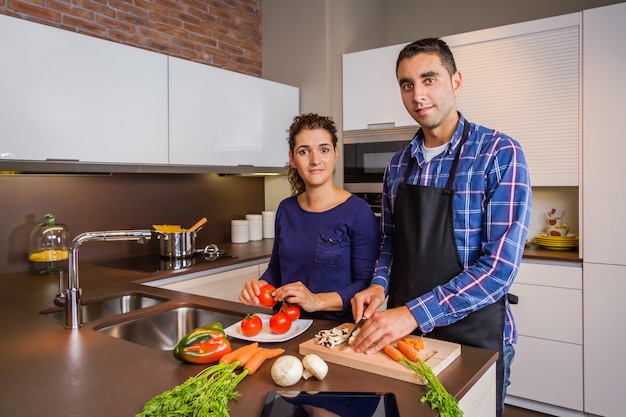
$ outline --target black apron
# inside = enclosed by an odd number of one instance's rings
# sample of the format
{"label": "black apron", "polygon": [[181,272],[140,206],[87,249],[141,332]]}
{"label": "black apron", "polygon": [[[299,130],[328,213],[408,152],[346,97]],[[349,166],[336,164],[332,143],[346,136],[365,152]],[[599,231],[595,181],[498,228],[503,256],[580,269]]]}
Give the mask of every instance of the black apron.
{"label": "black apron", "polygon": [[[469,122],[465,121],[463,135],[455,157],[450,175],[445,188],[439,188],[407,184],[407,180],[415,164],[415,158],[411,157],[405,174],[403,183],[399,185],[394,207],[394,218],[395,238],[388,304],[390,308],[398,307],[430,291],[436,286],[444,284],[463,271],[463,265],[459,256],[454,234],[452,206],[454,193],[453,185],[456,174],[460,152],[469,134]],[[433,329],[427,336],[453,342],[497,351],[499,355],[496,367],[497,377],[496,386],[497,390],[496,403],[497,416],[501,416],[502,381],[504,376],[503,355],[503,338],[505,315],[505,296],[499,301],[481,309],[450,325]]]}

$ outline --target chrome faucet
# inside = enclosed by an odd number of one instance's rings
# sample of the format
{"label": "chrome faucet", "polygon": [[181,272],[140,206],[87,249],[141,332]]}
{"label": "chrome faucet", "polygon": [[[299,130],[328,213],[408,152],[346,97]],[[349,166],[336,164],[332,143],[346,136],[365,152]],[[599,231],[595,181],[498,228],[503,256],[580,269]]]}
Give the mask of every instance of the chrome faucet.
{"label": "chrome faucet", "polygon": [[69,249],[69,269],[68,288],[61,291],[54,299],[55,304],[66,308],[66,323],[65,328],[74,330],[82,327],[81,300],[82,291],[79,285],[78,262],[78,250],[81,245],[88,241],[118,241],[135,240],[139,243],[144,244],[151,239],[152,234],[152,230],[118,230],[114,231],[108,231],[86,232],[79,235],[74,238]]}

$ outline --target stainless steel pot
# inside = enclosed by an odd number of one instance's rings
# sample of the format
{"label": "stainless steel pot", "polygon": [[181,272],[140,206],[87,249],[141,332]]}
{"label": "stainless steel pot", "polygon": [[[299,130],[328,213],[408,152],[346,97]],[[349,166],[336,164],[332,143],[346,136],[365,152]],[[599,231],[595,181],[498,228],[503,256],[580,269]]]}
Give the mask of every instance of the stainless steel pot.
{"label": "stainless steel pot", "polygon": [[197,235],[197,231],[191,232],[185,232],[165,233],[157,231],[158,237],[160,241],[160,256],[168,258],[188,258],[194,256],[195,252],[195,240]]}

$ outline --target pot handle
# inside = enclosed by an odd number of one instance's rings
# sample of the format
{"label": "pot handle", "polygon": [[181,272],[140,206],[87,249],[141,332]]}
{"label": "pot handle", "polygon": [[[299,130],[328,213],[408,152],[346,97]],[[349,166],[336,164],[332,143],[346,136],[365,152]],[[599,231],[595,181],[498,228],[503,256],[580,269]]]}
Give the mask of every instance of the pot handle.
{"label": "pot handle", "polygon": [[168,234],[164,232],[155,229],[151,231],[158,236],[156,237],[159,238],[163,237],[163,240],[168,240]]}
{"label": "pot handle", "polygon": [[194,233],[200,230],[203,225],[207,222],[207,218],[206,217],[202,217],[199,221],[194,224],[194,225],[185,231],[190,232],[194,232]]}

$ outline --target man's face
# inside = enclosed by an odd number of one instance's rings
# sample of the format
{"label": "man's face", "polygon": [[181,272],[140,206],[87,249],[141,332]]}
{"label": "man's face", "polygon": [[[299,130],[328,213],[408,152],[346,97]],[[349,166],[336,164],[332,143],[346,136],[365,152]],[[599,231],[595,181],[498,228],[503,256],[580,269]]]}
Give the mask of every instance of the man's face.
{"label": "man's face", "polygon": [[397,70],[397,77],[400,87],[402,100],[405,107],[414,120],[427,130],[435,130],[447,121],[456,120],[456,97],[461,87],[461,75],[458,71],[450,76],[437,55],[421,53],[412,57],[403,59],[400,63]]}

